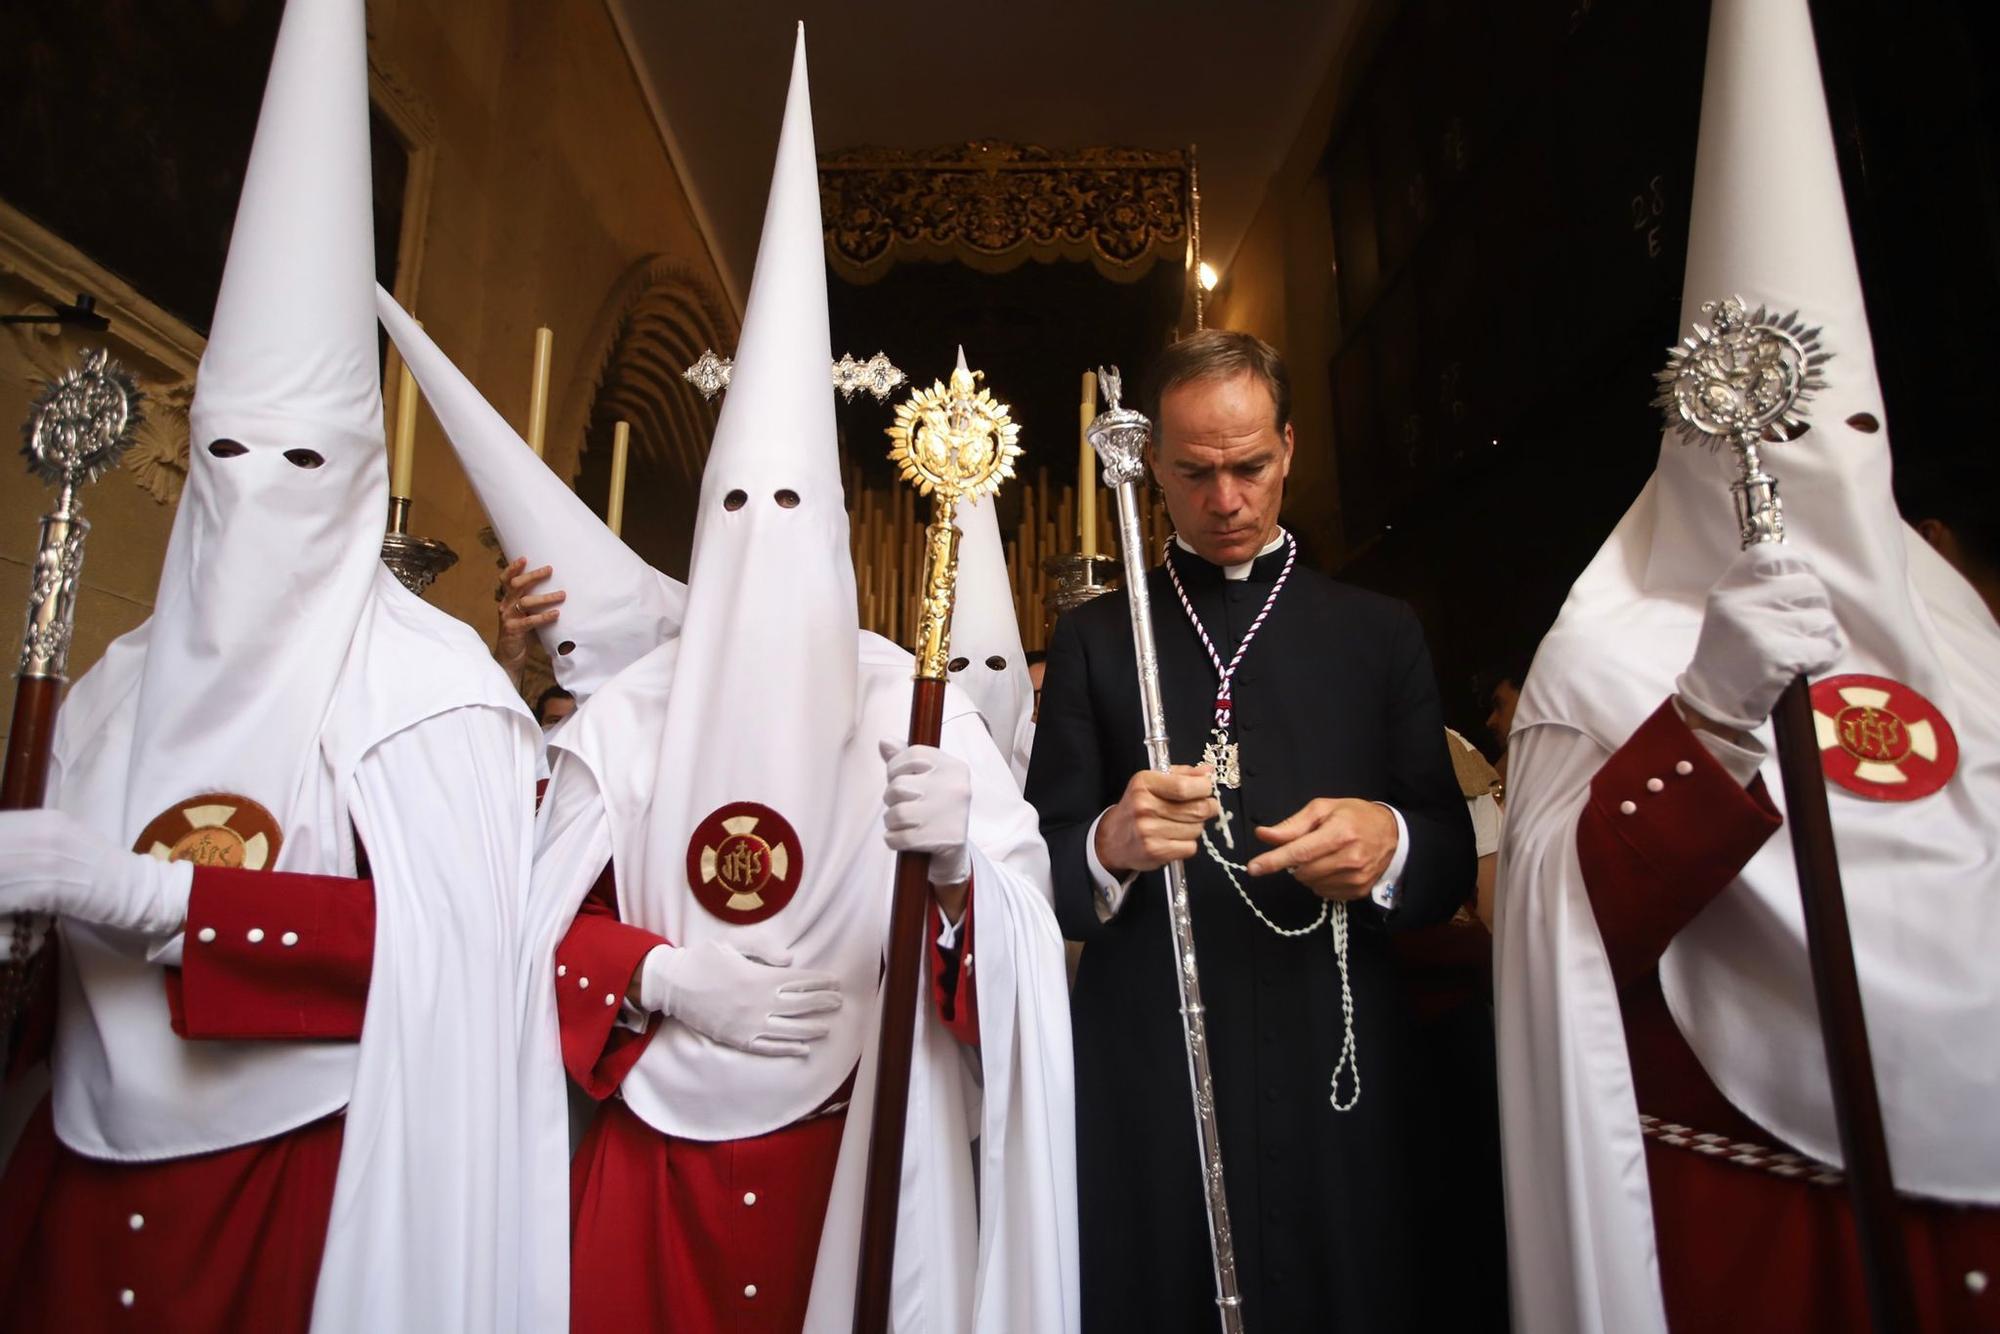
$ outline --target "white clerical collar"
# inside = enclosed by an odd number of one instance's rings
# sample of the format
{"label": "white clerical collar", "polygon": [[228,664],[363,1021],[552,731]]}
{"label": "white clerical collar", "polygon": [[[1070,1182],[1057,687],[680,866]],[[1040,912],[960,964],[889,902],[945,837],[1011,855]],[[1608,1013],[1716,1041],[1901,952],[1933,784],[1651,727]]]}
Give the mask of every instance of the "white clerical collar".
{"label": "white clerical collar", "polygon": [[[1286,531],[1280,525],[1270,541],[1265,544],[1251,560],[1222,567],[1225,579],[1231,581],[1246,580],[1256,560],[1281,548],[1286,539]],[[1183,550],[1200,558],[1198,554],[1179,534],[1175,534],[1175,543]]]}

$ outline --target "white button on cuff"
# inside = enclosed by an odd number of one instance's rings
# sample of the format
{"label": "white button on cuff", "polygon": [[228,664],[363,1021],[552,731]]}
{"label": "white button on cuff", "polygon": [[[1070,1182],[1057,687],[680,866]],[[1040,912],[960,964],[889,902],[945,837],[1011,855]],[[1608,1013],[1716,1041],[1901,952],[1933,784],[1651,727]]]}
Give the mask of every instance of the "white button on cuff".
{"label": "white button on cuff", "polygon": [[129,1217],[128,1224],[130,1229],[136,1232],[140,1230],[144,1227],[145,1223],[144,1216],[138,1213],[134,1213]]}
{"label": "white button on cuff", "polygon": [[1664,782],[1660,779],[1656,777],[1647,780],[1646,787],[1649,792],[1653,793],[1657,793],[1663,790],[1664,786]]}
{"label": "white button on cuff", "polygon": [[588,977],[579,977],[579,988],[582,990],[588,990],[590,985]]}
{"label": "white button on cuff", "polygon": [[248,930],[247,935],[247,939],[251,944],[261,943],[265,937],[265,933],[262,928],[253,927]]}
{"label": "white button on cuff", "polygon": [[200,942],[205,943],[213,942],[216,938],[217,933],[214,927],[204,927],[198,932],[197,937]]}
{"label": "white button on cuff", "polygon": [[744,1291],[745,1298],[756,1298],[758,1290],[756,1284],[750,1284],[745,1286]]}
{"label": "white button on cuff", "polygon": [[1985,1272],[1977,1270],[1967,1271],[1964,1279],[1967,1290],[1975,1296],[1982,1295],[1988,1287],[1988,1278]]}
{"label": "white button on cuff", "polygon": [[754,1206],[757,1201],[757,1195],[753,1192],[746,1192],[743,1197],[743,1202],[745,1206]]}
{"label": "white button on cuff", "polygon": [[561,977],[566,976],[566,965],[559,964],[556,970],[556,976]]}
{"label": "white button on cuff", "polygon": [[1636,813],[1637,808],[1636,803],[1630,800],[1622,801],[1619,808],[1621,813],[1628,816]]}
{"label": "white button on cuff", "polygon": [[299,940],[298,932],[288,931],[281,936],[281,944],[287,948],[296,946]]}
{"label": "white button on cuff", "polygon": [[134,1290],[128,1288],[121,1291],[119,1298],[121,1305],[127,1308],[131,1308],[135,1304],[136,1294]]}
{"label": "white button on cuff", "polygon": [[1694,766],[1691,761],[1684,760],[1677,762],[1675,768],[1676,774],[1684,777],[1690,775],[1693,771]]}
{"label": "white button on cuff", "polygon": [[607,993],[604,998],[606,1006],[611,1006],[616,1004],[616,997],[614,993]]}

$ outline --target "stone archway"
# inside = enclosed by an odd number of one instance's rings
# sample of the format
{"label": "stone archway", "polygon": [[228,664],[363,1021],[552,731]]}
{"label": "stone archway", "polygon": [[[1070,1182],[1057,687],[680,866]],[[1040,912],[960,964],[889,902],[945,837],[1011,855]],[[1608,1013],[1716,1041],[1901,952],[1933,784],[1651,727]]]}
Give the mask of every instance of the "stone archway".
{"label": "stone archway", "polygon": [[705,402],[681,374],[708,347],[727,354],[737,342],[738,324],[713,286],[691,266],[656,256],[637,263],[617,284],[593,326],[583,362],[591,376],[565,409],[562,438],[582,441],[582,453],[567,470],[579,497],[602,515],[608,500],[612,440],[616,421],[628,421],[631,432],[623,526],[624,539],[648,563],[679,578],[686,574],[699,483],[720,404]]}

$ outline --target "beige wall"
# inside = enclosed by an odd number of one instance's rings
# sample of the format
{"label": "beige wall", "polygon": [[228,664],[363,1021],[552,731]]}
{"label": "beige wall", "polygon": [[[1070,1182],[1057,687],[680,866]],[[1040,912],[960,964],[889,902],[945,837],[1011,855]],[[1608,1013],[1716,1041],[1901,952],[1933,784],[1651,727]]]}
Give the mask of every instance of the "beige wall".
{"label": "beige wall", "polygon": [[1286,516],[1308,537],[1321,564],[1337,564],[1346,554],[1334,453],[1333,404],[1328,362],[1337,295],[1332,238],[1331,205],[1318,165],[1359,72],[1359,58],[1395,6],[1359,3],[1346,6],[1347,21],[1319,90],[1243,241],[1230,259],[1209,308],[1209,325],[1253,332],[1281,349],[1292,373],[1297,450],[1287,488]]}
{"label": "beige wall", "polygon": [[[398,293],[508,419],[525,428],[533,329],[545,323],[555,331],[548,455],[565,478],[575,473],[595,377],[617,312],[612,299],[635,269],[660,256],[685,263],[720,293],[712,261],[603,0],[372,0],[368,18],[376,100],[412,141],[413,159]],[[108,640],[140,623],[149,610],[179,482],[161,455],[185,450],[185,422],[165,399],[185,391],[201,346],[196,335],[0,203],[0,306],[11,311],[88,287],[115,321],[110,338],[60,338],[12,330],[0,335],[0,421],[21,421],[38,380],[73,360],[79,348],[108,342],[155,398],[155,426],[138,451],[152,461],[120,469],[90,490],[85,506],[92,521],[71,678],[92,664]],[[461,559],[429,593],[432,602],[492,636],[495,557],[478,539],[486,522],[434,420],[424,413],[419,425],[413,530],[449,542]],[[19,651],[20,619],[45,491],[12,464],[0,468],[0,614],[8,665]]]}

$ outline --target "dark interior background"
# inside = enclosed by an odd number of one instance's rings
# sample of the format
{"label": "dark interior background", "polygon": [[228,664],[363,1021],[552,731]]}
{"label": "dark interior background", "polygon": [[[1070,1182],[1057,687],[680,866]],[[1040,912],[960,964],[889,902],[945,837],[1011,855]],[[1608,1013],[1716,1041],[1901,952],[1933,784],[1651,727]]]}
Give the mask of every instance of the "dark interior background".
{"label": "dark interior background", "polygon": [[[1331,561],[1343,578],[1411,600],[1425,617],[1451,724],[1486,744],[1472,682],[1484,669],[1531,653],[1573,580],[1649,475],[1660,435],[1650,379],[1676,336],[1706,39],[1706,7],[1635,0],[1536,0],[1502,7],[1408,0],[1386,25],[1353,102],[1342,111],[1322,162],[1333,203],[1338,289],[1329,366],[1294,370],[1330,376],[1335,407],[1345,549]],[[2000,308],[2000,214],[1990,20],[1979,0],[1919,0],[1911,5],[1815,0],[1813,9],[1902,477],[1956,472],[1965,453],[1992,449],[1972,400],[1993,373],[1993,313]]]}

